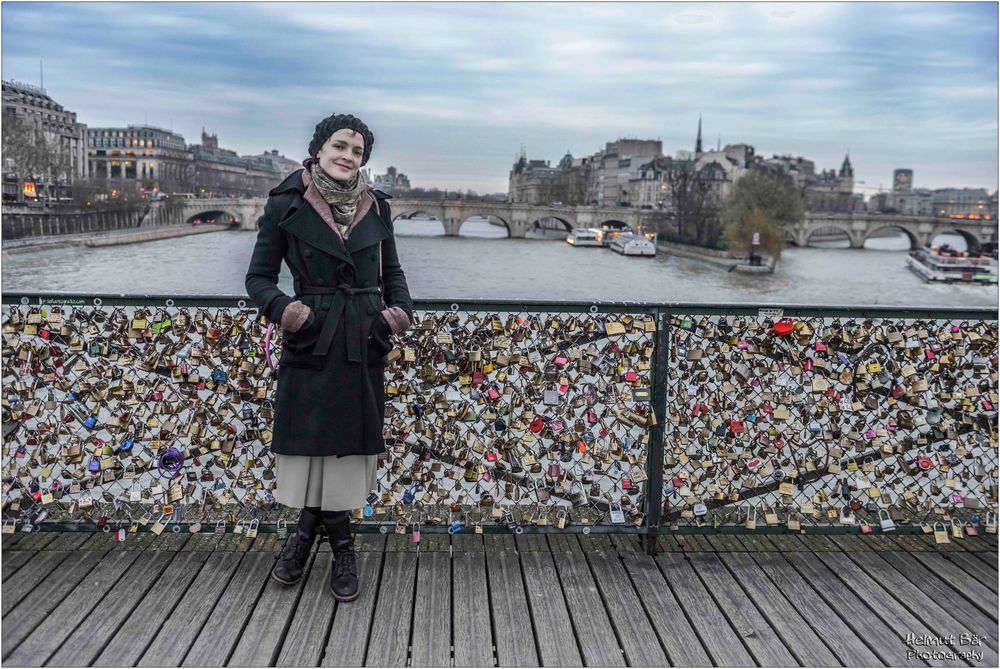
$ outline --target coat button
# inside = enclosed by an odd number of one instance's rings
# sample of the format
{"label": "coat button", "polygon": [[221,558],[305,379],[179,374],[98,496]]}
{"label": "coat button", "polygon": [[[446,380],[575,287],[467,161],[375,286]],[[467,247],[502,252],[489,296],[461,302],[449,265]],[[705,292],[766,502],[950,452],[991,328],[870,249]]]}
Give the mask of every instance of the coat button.
{"label": "coat button", "polygon": [[372,254],[370,258],[373,262],[374,261],[377,259],[377,256],[374,254]]}
{"label": "coat button", "polygon": [[368,313],[369,315],[373,315],[375,312],[375,308],[371,306],[369,306],[368,309]]}
{"label": "coat button", "polygon": [[306,257],[312,257],[312,253],[311,249],[304,249],[304,251],[303,252]]}

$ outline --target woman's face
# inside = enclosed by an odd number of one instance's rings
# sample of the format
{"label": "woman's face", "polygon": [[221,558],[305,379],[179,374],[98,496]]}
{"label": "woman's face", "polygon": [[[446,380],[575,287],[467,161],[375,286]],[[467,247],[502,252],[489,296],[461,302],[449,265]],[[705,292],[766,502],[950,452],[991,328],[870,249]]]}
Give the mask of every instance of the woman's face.
{"label": "woman's face", "polygon": [[347,128],[342,128],[333,133],[320,149],[317,159],[319,165],[332,179],[343,181],[351,180],[356,175],[360,168],[364,149],[364,138],[362,134]]}

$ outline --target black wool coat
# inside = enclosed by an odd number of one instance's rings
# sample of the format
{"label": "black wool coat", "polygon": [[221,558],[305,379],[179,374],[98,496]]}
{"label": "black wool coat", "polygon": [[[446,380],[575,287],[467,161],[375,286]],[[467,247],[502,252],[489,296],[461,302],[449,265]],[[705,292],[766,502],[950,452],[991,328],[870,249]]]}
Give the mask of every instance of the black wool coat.
{"label": "black wool coat", "polygon": [[[297,298],[310,307],[315,317],[296,332],[284,332],[274,403],[272,453],[317,456],[383,453],[386,445],[382,435],[385,412],[384,372],[387,355],[392,349],[390,326],[380,312],[388,306],[400,306],[412,320],[413,305],[395,245],[388,195],[375,190],[376,202],[343,242],[305,199],[301,170],[296,171],[269,193],[246,278],[247,294],[272,323],[279,323],[285,307]],[[289,266],[294,282],[295,297],[288,296],[276,286],[282,261]],[[382,295],[377,290],[381,248]]]}

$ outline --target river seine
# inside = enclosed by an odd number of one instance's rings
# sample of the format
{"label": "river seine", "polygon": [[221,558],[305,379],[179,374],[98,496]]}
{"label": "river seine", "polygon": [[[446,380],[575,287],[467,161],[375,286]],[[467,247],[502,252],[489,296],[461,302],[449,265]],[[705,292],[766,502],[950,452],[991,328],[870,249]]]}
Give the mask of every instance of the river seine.
{"label": "river seine", "polygon": [[[845,249],[846,241],[805,248],[787,247],[773,275],[749,275],[729,271],[706,262],[671,256],[662,251],[656,258],[625,257],[603,248],[575,248],[558,239],[507,239],[505,230],[474,219],[465,223],[460,238],[446,238],[439,223],[426,220],[400,220],[396,222],[397,245],[413,298],[438,299],[475,298],[512,299],[677,301],[774,305],[802,304],[819,305],[997,306],[997,286],[927,284],[905,266],[907,240],[901,236],[869,240],[865,250]],[[245,296],[244,277],[256,236],[254,232],[228,230],[137,244],[98,248],[70,247],[3,253],[2,278],[4,291],[60,291],[80,293],[106,293]],[[291,276],[283,265],[279,286],[291,294]],[[960,239],[942,236],[938,240],[961,246]]]}

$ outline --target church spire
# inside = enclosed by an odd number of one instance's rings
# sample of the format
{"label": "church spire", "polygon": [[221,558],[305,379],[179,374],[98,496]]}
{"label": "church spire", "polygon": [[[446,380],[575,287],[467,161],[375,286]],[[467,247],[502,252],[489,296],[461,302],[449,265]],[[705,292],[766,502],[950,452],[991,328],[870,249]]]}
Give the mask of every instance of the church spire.
{"label": "church spire", "polygon": [[699,114],[698,128],[697,135],[695,151],[696,156],[702,154],[702,121],[701,114]]}
{"label": "church spire", "polygon": [[853,177],[853,168],[850,161],[849,154],[849,150],[848,150],[843,161],[840,172],[840,176],[846,176]]}

